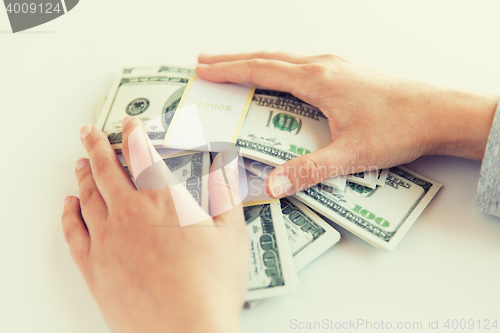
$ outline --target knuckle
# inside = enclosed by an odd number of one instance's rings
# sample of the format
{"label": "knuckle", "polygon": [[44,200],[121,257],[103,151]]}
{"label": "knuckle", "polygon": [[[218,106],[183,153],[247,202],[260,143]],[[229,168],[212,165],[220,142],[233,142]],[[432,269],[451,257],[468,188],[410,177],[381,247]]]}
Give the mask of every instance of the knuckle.
{"label": "knuckle", "polygon": [[351,63],[350,61],[344,58],[337,55],[329,54],[324,54],[316,57],[317,60],[321,62],[332,65],[333,64],[337,65],[341,65],[343,63]]}
{"label": "knuckle", "polygon": [[272,52],[274,53],[269,53],[269,57],[270,56],[274,59],[278,59],[287,58],[290,54],[291,53],[283,52]]}
{"label": "knuckle", "polygon": [[306,165],[307,167],[308,175],[307,179],[309,180],[310,184],[316,184],[322,181],[324,177],[322,177],[325,172],[324,167],[312,158],[308,156],[305,156]]}
{"label": "knuckle", "polygon": [[102,154],[100,155],[92,161],[91,160],[91,165],[92,173],[97,174],[101,174],[111,165],[112,165],[113,161],[112,157],[109,154],[105,153],[107,154]]}
{"label": "knuckle", "polygon": [[125,217],[129,217],[127,218],[133,217],[139,215],[140,211],[140,210],[138,207],[138,205],[132,202],[127,202],[129,203],[125,205],[121,205],[119,208],[119,214],[122,218]]}
{"label": "knuckle", "polygon": [[264,51],[260,51],[253,54],[254,58],[268,60],[279,59],[284,58],[287,54],[283,52],[272,52]]}
{"label": "knuckle", "polygon": [[113,215],[116,217],[116,225],[117,227],[126,229],[130,226],[134,224],[133,221],[134,220],[139,218],[138,213],[139,215],[139,209],[134,205],[127,205],[125,206],[121,206],[117,208],[117,212]]}
{"label": "knuckle", "polygon": [[123,145],[127,145],[129,140],[125,139],[128,138],[137,139],[138,135],[142,138],[142,124],[139,119],[134,116],[132,116],[130,120],[126,122],[122,129],[122,143]]}
{"label": "knuckle", "polygon": [[322,83],[318,81],[314,81],[316,82],[311,82],[305,87],[304,92],[304,99],[313,103],[313,104],[317,104],[317,102],[321,100],[324,95],[323,91],[324,91],[323,83]]}
{"label": "knuckle", "polygon": [[310,64],[299,65],[304,74],[307,79],[305,86],[302,89],[304,98],[308,101],[314,103],[318,103],[332,87],[327,83],[332,81],[331,79],[334,74],[335,76],[335,68],[322,63],[312,63]]}
{"label": "knuckle", "polygon": [[248,60],[247,64],[248,66],[249,76],[250,82],[255,82],[256,77],[256,73],[261,71],[262,70],[264,65],[266,62],[266,60],[258,59],[250,59],[252,60]]}
{"label": "knuckle", "polygon": [[129,195],[122,198],[119,204],[113,205],[109,207],[110,211],[110,215],[116,216],[122,226],[126,226],[130,222],[141,218],[141,215],[148,211],[149,207],[145,205],[143,201],[138,198],[134,196]]}
{"label": "knuckle", "polygon": [[95,149],[105,140],[107,140],[107,138],[100,135],[97,135],[96,131],[94,130],[84,139],[85,143],[85,147],[86,146],[88,151],[91,151]]}
{"label": "knuckle", "polygon": [[92,187],[91,188],[87,188],[82,190],[80,194],[80,202],[82,206],[87,206],[85,205],[91,204],[92,201],[99,196],[100,196],[100,194],[97,189],[98,188]]}
{"label": "knuckle", "polygon": [[164,205],[166,192],[168,192],[169,191],[158,190],[144,189],[146,190],[141,190],[147,197],[152,204],[156,207],[161,207]]}
{"label": "knuckle", "polygon": [[327,174],[326,166],[310,156],[305,155],[300,158],[299,170],[295,171],[296,175],[302,182],[305,180],[306,185],[310,186],[311,185],[316,184],[322,181],[326,172]]}
{"label": "knuckle", "polygon": [[338,56],[331,54],[321,54],[323,55],[319,55],[318,58],[321,59],[330,60],[334,60],[338,59]]}
{"label": "knuckle", "polygon": [[248,66],[250,71],[253,72],[260,69],[263,65],[265,62],[264,60],[260,59],[252,59],[248,61]]}
{"label": "knuckle", "polygon": [[259,52],[255,52],[253,55],[254,58],[264,58],[264,59],[268,57],[269,55],[270,54],[266,51],[257,51]]}
{"label": "knuckle", "polygon": [[300,65],[303,70],[305,71],[306,75],[316,77],[321,79],[325,76],[328,70],[326,65],[321,63],[309,63],[311,64],[306,64]]}

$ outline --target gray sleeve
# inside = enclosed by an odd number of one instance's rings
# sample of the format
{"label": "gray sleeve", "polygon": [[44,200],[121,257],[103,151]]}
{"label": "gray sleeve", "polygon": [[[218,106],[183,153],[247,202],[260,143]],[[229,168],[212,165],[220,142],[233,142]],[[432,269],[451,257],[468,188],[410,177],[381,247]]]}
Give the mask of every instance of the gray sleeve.
{"label": "gray sleeve", "polygon": [[481,171],[475,203],[475,208],[488,214],[500,216],[500,103],[499,103],[495,114],[484,157],[482,162]]}

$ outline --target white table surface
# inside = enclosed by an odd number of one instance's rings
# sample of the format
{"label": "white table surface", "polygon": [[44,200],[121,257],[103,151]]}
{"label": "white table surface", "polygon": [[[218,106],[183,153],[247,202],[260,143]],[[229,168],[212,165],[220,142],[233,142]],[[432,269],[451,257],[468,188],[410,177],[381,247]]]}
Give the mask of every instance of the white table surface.
{"label": "white table surface", "polygon": [[[0,9],[1,189],[0,200],[0,333],[39,332],[109,332],[76,267],[72,262],[61,232],[60,220],[65,194],[77,194],[74,166],[77,159],[85,155],[77,132],[82,125],[94,123],[94,106],[97,98],[107,93],[115,73],[122,65],[194,62],[199,51],[208,53],[277,50],[308,54],[335,53],[392,75],[448,86],[500,93],[500,3],[496,1],[209,1],[109,1],[85,0],[61,18],[23,33],[11,34],[6,13]],[[340,242],[299,274],[300,283],[297,293],[267,301],[242,315],[243,332],[335,331],[293,329],[292,320],[299,322],[328,320],[347,322],[359,319],[388,323],[423,322],[424,332],[430,320],[438,320],[441,329],[447,319],[500,320],[500,219],[476,212],[473,204],[481,163],[450,157],[424,157],[410,164],[410,168],[444,185],[393,253],[382,253],[342,229]]]}

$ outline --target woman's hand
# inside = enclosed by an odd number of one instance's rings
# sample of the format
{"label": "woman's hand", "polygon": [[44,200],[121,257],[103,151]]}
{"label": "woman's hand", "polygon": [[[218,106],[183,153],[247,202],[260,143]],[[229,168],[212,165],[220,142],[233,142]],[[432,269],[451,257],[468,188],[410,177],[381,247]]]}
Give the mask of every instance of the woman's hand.
{"label": "woman's hand", "polygon": [[[111,329],[117,332],[235,332],[240,331],[239,316],[247,286],[249,259],[249,241],[246,231],[246,226],[240,205],[206,221],[185,227],[180,227],[171,192],[168,188],[155,190],[137,189],[118,160],[105,135],[94,127],[86,126],[81,129],[82,142],[90,158],[78,160],[76,171],[81,199],[71,196],[66,198],[62,222],[64,234],[72,255]],[[141,124],[139,120],[129,117],[124,122],[124,145],[123,150],[127,165],[132,166],[128,146],[131,132]],[[237,185],[237,173],[232,174],[225,170],[232,188]],[[219,191],[217,179],[211,179],[213,193]],[[225,182],[222,191],[228,196]],[[198,208],[195,203],[191,211]]]}
{"label": "woman's hand", "polygon": [[[288,92],[318,108],[328,117],[332,135],[332,143],[319,151],[290,160],[270,173],[266,182],[267,193],[275,197],[283,197],[338,175],[376,168],[380,169],[410,162],[423,155],[442,154],[482,160],[494,114],[499,98],[493,95],[466,92],[442,88],[418,82],[390,77],[337,56],[328,55],[318,56],[301,56],[282,53],[257,53],[253,54],[221,55],[213,56],[200,55],[197,74],[200,78],[216,82],[251,83],[271,89]],[[292,169],[308,172],[288,172]]]}

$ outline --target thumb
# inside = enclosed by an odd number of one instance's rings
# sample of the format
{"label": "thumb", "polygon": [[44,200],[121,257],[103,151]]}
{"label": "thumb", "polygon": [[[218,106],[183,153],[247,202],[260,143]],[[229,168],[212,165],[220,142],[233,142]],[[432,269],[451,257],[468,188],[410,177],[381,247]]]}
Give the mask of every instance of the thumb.
{"label": "thumb", "polygon": [[282,198],[303,190],[331,178],[333,178],[352,173],[357,172],[356,168],[353,165],[352,155],[348,153],[348,149],[337,143],[331,143],[330,145],[315,152],[291,159],[282,165],[277,167],[267,176],[266,183],[266,191],[272,198]]}

